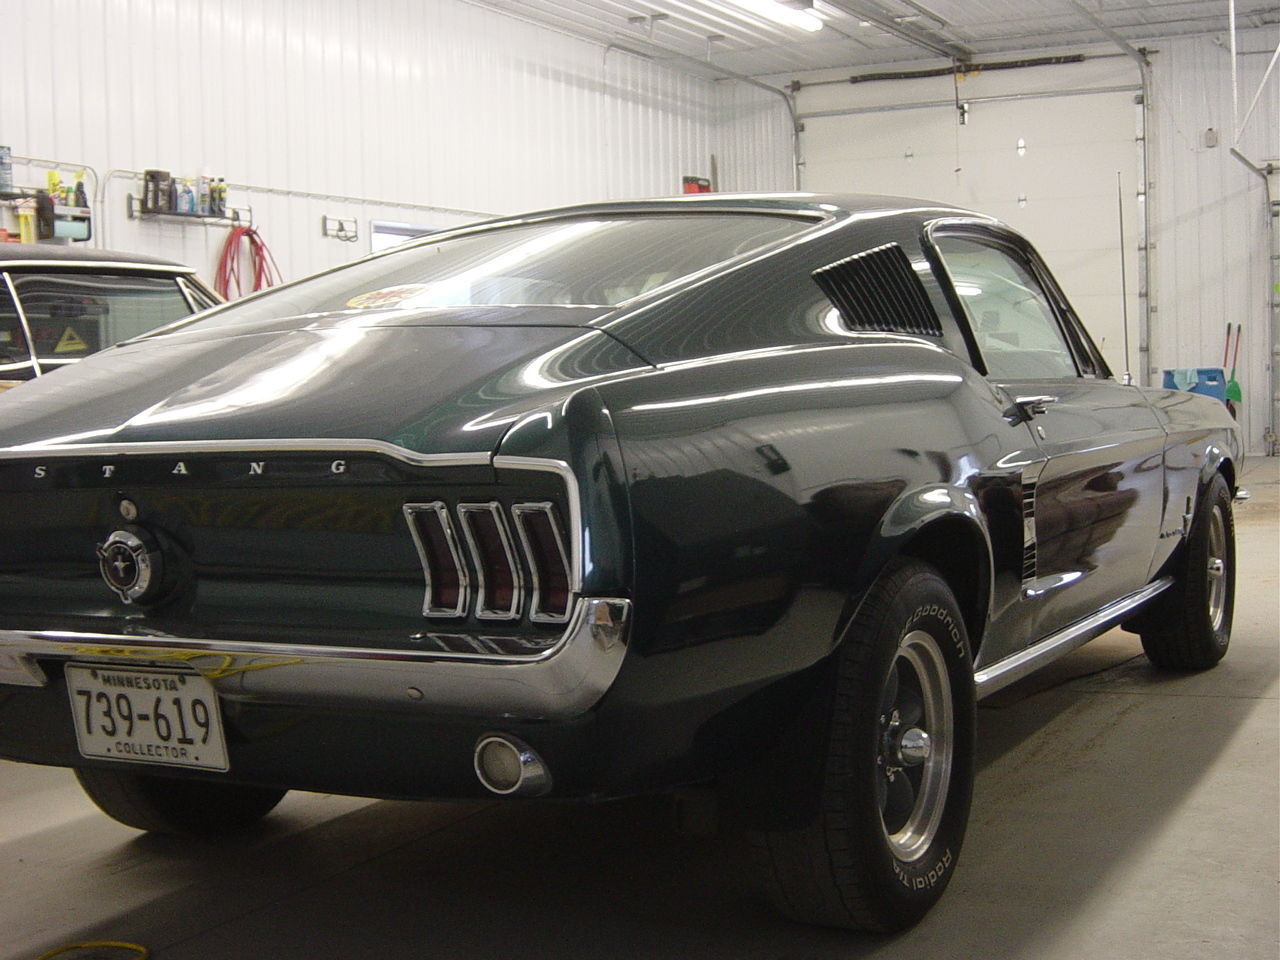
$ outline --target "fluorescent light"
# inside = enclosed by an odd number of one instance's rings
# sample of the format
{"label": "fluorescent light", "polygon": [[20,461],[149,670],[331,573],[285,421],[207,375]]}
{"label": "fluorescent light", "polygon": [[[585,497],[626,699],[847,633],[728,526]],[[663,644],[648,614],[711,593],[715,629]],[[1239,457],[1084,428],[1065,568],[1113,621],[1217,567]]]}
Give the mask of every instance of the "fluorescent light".
{"label": "fluorescent light", "polygon": [[748,11],[783,25],[800,29],[810,32],[816,32],[822,29],[823,25],[821,20],[811,14],[772,0],[730,0],[731,3]]}

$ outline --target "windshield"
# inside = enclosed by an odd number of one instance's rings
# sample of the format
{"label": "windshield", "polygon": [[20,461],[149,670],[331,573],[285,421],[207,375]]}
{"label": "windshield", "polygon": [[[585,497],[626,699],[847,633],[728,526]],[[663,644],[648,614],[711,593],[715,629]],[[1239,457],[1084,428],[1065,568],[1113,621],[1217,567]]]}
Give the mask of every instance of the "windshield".
{"label": "windshield", "polygon": [[220,309],[183,329],[197,329],[333,311],[407,309],[478,305],[616,305],[671,281],[807,229],[813,221],[791,217],[753,214],[683,214],[634,217],[583,217],[496,228],[454,238],[416,244],[284,287],[241,304]]}

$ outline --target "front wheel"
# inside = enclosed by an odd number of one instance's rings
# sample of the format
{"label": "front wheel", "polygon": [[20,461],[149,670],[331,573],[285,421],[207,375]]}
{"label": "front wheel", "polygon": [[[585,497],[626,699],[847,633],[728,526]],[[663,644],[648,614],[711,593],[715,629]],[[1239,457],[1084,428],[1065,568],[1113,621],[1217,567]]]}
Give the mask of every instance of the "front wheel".
{"label": "front wheel", "polygon": [[145,831],[191,837],[213,837],[243,829],[259,821],[279,803],[287,791],[246,785],[174,778],[114,769],[84,768],[75,771],[82,788],[101,810],[123,824]]}
{"label": "front wheel", "polygon": [[803,922],[888,932],[914,925],[939,899],[953,872],[967,823],[973,776],[974,694],[971,662],[964,623],[952,590],[933,568],[916,560],[897,563],[879,578],[864,600],[833,663],[835,681],[824,689],[823,718],[810,749],[821,751],[819,793],[807,822],[753,833],[752,843],[768,894],[782,913]]}

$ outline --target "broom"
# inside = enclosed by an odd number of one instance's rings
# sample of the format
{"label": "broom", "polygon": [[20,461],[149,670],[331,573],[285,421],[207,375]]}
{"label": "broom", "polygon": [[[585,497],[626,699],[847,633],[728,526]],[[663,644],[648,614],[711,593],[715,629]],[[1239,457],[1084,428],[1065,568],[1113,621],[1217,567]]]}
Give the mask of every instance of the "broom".
{"label": "broom", "polygon": [[1242,403],[1242,389],[1236,378],[1236,370],[1242,334],[1242,324],[1236,323],[1236,335],[1230,375],[1226,387],[1226,396],[1227,406],[1233,417],[1236,416],[1236,405]]}

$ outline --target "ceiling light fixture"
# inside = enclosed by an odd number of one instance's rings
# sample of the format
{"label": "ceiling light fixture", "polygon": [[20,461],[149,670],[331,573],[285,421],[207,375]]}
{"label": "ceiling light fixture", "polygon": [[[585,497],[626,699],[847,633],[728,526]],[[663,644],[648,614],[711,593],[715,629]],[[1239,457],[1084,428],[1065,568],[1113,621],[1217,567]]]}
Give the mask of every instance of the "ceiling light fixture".
{"label": "ceiling light fixture", "polygon": [[823,28],[822,21],[813,15],[772,0],[729,0],[733,5],[783,25],[800,29],[810,32],[817,32]]}

